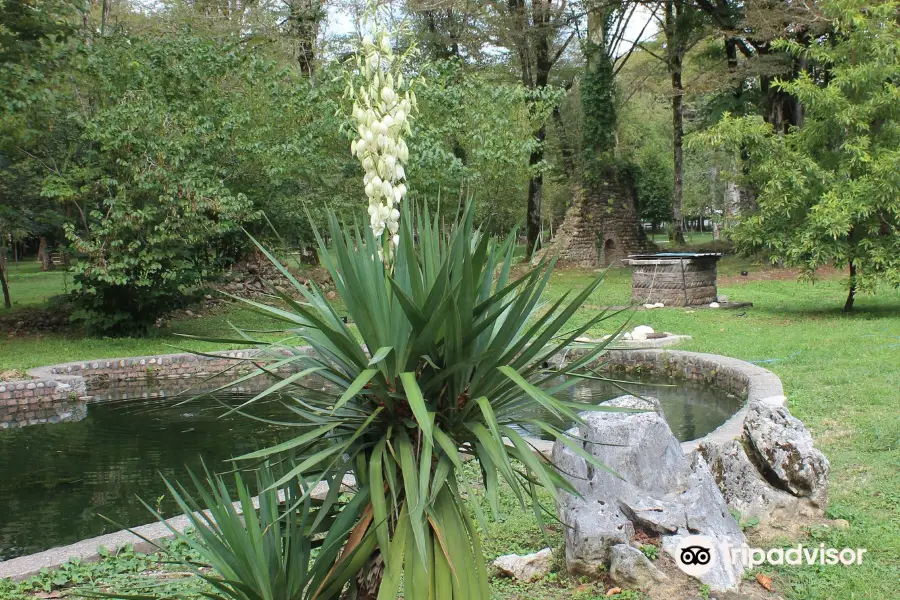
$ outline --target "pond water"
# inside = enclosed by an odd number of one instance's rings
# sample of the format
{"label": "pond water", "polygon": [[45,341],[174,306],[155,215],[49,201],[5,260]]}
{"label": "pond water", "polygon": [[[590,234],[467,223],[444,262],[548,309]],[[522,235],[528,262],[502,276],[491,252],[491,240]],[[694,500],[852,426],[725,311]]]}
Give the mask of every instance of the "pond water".
{"label": "pond water", "polygon": [[[137,497],[155,506],[158,502],[165,516],[175,516],[175,507],[164,497],[166,492],[160,473],[171,480],[185,478],[187,469],[202,470],[201,456],[211,470],[224,470],[229,458],[282,441],[288,437],[288,430],[236,415],[221,418],[224,408],[214,399],[200,399],[179,406],[180,398],[141,398],[148,393],[146,381],[95,392],[95,400],[88,404],[86,418],[73,422],[25,427],[0,432],[0,561],[118,530],[98,514],[129,527],[154,521]],[[681,440],[695,439],[714,429],[740,408],[741,402],[729,394],[691,382],[680,381],[669,386],[635,386],[631,389],[641,395],[659,398],[675,435]],[[600,402],[625,393],[607,382],[587,381],[567,391],[582,400]],[[286,410],[275,401],[257,405],[255,414],[275,419],[286,417]],[[217,400],[233,406],[247,399],[251,390],[238,394],[218,395]],[[183,381],[160,382],[158,392],[177,392],[186,387]]]}

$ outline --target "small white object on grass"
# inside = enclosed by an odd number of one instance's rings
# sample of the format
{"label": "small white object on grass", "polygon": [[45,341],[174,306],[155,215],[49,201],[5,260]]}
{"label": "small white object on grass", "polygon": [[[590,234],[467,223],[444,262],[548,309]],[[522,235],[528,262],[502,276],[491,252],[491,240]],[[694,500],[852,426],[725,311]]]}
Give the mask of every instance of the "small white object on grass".
{"label": "small white object on grass", "polygon": [[632,339],[638,341],[645,341],[648,335],[654,333],[653,328],[645,325],[641,325],[634,328],[631,333]]}
{"label": "small white object on grass", "polygon": [[717,302],[713,302],[709,304],[710,309],[711,308],[719,308],[720,306],[721,305]]}

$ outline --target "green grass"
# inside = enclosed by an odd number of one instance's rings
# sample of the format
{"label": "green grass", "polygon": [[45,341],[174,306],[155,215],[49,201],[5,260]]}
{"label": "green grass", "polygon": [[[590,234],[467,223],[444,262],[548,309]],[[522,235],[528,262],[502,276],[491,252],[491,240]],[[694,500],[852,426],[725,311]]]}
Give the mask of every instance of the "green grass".
{"label": "green grass", "polygon": [[[8,263],[8,280],[13,311],[22,308],[45,305],[51,297],[66,293],[68,288],[71,284],[71,278],[68,273],[61,268],[50,272],[41,272],[37,260],[20,261],[18,266],[11,262]],[[2,298],[0,298],[0,318],[9,313],[7,309],[2,308]]]}
{"label": "green grass", "polygon": [[[789,279],[755,279],[761,267],[749,261],[727,258],[720,265],[727,282],[719,287],[733,301],[753,301],[753,308],[733,310],[695,309],[661,309],[629,313],[631,325],[648,324],[656,329],[694,336],[681,349],[716,353],[753,361],[774,371],[783,381],[792,413],[805,422],[831,463],[831,490],[828,516],[849,520],[849,530],[818,529],[803,543],[868,549],[863,565],[851,567],[786,567],[765,572],[775,577],[775,588],[785,599],[877,599],[900,598],[900,415],[897,391],[900,387],[900,294],[890,290],[859,298],[853,314],[839,312],[846,294],[838,278],[824,279],[813,285]],[[56,335],[33,338],[3,338],[0,333],[0,371],[81,359],[174,352],[172,345],[193,349],[213,349],[213,344],[181,339],[172,334],[220,335],[228,332],[228,320],[249,328],[265,329],[270,323],[248,310],[232,307],[211,316],[175,321],[168,330],[147,339],[85,339]],[[486,549],[491,554],[536,551],[545,545],[532,518],[510,509],[504,521],[493,528]],[[603,593],[575,589],[575,583],[556,573],[546,581],[525,585],[502,580],[494,582],[498,599],[600,598]],[[627,304],[630,293],[630,275],[626,269],[608,271],[606,280],[572,321],[583,322],[603,306]],[[35,304],[55,286],[61,286],[60,274],[17,273],[11,268],[11,289],[23,302]],[[557,272],[547,292],[548,300],[586,284],[596,274],[588,269]],[[751,272],[748,279],[737,276],[743,269]],[[609,329],[592,331],[595,336]]]}
{"label": "green grass", "polygon": [[[697,245],[713,242],[713,232],[699,232],[687,231],[684,233],[686,243],[690,245]],[[669,243],[668,234],[664,232],[662,233],[657,233],[649,236],[653,242],[664,245]]]}

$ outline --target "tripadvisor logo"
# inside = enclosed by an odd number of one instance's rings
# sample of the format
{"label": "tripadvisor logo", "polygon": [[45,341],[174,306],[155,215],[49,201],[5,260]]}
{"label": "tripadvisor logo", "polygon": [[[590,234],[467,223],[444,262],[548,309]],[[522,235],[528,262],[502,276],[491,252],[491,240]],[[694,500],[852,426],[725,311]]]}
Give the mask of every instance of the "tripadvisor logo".
{"label": "tripadvisor logo", "polygon": [[840,564],[846,566],[861,564],[867,549],[863,548],[827,548],[824,543],[811,547],[800,544],[787,548],[774,548],[770,549],[754,548],[744,545],[737,547],[731,547],[726,544],[719,544],[715,539],[705,536],[692,535],[681,539],[675,549],[674,556],[677,566],[688,575],[699,577],[709,572],[721,560],[726,560],[735,566],[740,565],[749,569],[762,565],[827,565],[832,566]]}
{"label": "tripadvisor logo", "polygon": [[675,549],[674,555],[677,566],[685,573],[694,577],[699,577],[706,574],[715,566],[719,559],[715,540],[705,536],[691,535],[681,539]]}

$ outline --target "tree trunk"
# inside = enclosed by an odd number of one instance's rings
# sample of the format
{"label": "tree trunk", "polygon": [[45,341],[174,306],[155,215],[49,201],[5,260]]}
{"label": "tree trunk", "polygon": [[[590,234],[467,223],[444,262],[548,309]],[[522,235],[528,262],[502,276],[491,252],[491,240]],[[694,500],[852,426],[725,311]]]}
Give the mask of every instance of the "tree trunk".
{"label": "tree trunk", "polygon": [[[530,258],[534,252],[540,249],[541,242],[540,238],[543,183],[543,174],[538,172],[533,174],[529,184],[526,223],[526,256]],[[537,144],[530,157],[529,164],[533,169],[543,160],[544,152],[543,145],[546,133],[546,127],[542,126],[535,134]]]}
{"label": "tree trunk", "polygon": [[856,268],[852,260],[849,263],[849,268],[850,282],[848,296],[843,309],[844,312],[850,312],[853,308],[856,292],[856,283],[855,279],[856,275]]}
{"label": "tree trunk", "polygon": [[321,21],[323,17],[323,10],[321,4],[318,0],[290,0],[287,2],[288,8],[288,31],[295,41],[299,69],[303,75],[311,76],[315,68],[315,60],[316,42]]}
{"label": "tree trunk", "polygon": [[11,301],[7,278],[7,266],[6,251],[5,247],[0,247],[0,288],[1,286],[4,299],[4,305],[7,309],[11,308]]}
{"label": "tree trunk", "polygon": [[673,194],[673,219],[674,227],[670,234],[670,242],[677,244],[685,244],[682,219],[683,183],[683,153],[684,111],[683,100],[684,92],[682,80],[682,64],[684,52],[680,40],[681,35],[678,22],[681,15],[680,3],[671,1],[666,4],[665,22],[667,35],[667,66],[671,77],[672,97],[674,177]]}
{"label": "tree trunk", "polygon": [[670,241],[679,244],[685,243],[682,225],[683,179],[683,138],[684,124],[683,89],[681,79],[680,65],[677,71],[672,71],[672,81],[673,137],[674,180],[673,193],[673,219],[675,226]]}
{"label": "tree trunk", "polygon": [[48,242],[45,236],[41,236],[39,243],[38,256],[42,271],[49,271],[53,269],[53,264]]}

